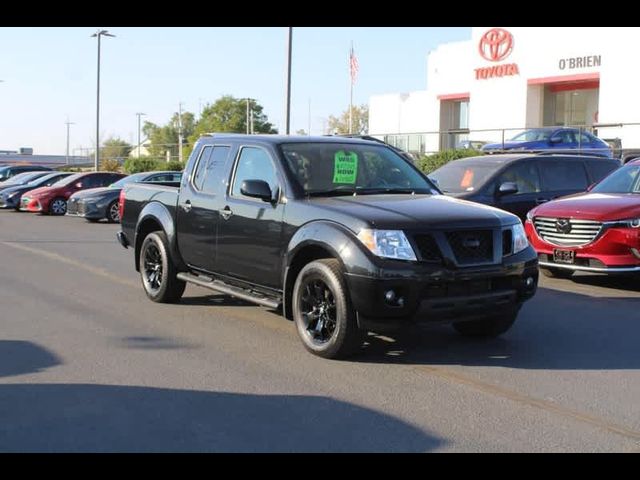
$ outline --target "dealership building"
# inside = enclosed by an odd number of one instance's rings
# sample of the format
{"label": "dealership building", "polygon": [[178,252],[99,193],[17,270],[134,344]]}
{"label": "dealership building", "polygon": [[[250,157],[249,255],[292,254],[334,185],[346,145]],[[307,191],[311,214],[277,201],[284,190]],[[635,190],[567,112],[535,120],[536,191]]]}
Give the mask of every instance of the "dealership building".
{"label": "dealership building", "polygon": [[510,138],[524,129],[545,126],[580,126],[608,141],[619,141],[623,148],[640,148],[640,63],[635,60],[635,46],[640,40],[640,27],[472,27],[471,40],[443,44],[427,54],[427,73],[426,90],[412,92],[374,95],[369,101],[369,133],[409,151],[423,153],[458,147],[464,140],[499,142]]}

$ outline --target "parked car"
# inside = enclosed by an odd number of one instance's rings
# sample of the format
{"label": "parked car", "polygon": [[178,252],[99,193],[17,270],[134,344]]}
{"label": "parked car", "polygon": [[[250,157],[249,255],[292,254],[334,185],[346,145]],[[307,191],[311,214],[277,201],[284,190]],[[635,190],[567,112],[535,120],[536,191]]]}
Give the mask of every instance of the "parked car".
{"label": "parked car", "polygon": [[610,174],[586,193],[570,196],[547,203],[534,209],[527,215],[526,230],[530,243],[538,253],[541,269],[546,276],[568,278],[576,271],[582,271],[611,274],[626,273],[640,274],[640,159],[631,162]]}
{"label": "parked car", "polygon": [[465,336],[496,336],[508,330],[516,319],[521,305],[535,294],[538,277],[537,257],[525,238],[523,226],[516,216],[497,209],[443,196],[422,172],[388,146],[365,140],[340,137],[319,137],[216,134],[199,138],[188,161],[180,187],[130,183],[121,190],[121,231],[116,234],[121,245],[134,248],[134,266],[140,273],[145,294],[154,302],[177,302],[183,294],[187,282],[272,308],[282,307],[284,315],[293,319],[305,349],[324,358],[340,358],[356,352],[363,342],[362,333],[417,322],[445,321]]}
{"label": "parked car", "polygon": [[45,171],[44,175],[38,177],[26,183],[16,185],[12,185],[0,192],[0,208],[7,209],[13,208],[19,212],[21,200],[23,194],[40,187],[48,187],[53,185],[57,182],[73,174],[69,172],[64,172],[46,173]]}
{"label": "parked car", "polygon": [[53,168],[44,166],[36,165],[6,165],[4,166],[0,166],[0,182],[3,182],[17,174],[28,172],[41,171],[52,171]]}
{"label": "parked car", "polygon": [[107,186],[125,176],[123,174],[108,172],[93,172],[89,173],[78,173],[65,178],[51,186],[38,188],[30,191],[22,196],[20,210],[34,212],[56,215],[65,215],[67,208],[67,201],[70,196],[77,191],[92,188]]}
{"label": "parked car", "polygon": [[119,197],[121,189],[127,184],[134,182],[168,183],[180,182],[181,176],[181,172],[171,171],[156,171],[152,172],[144,172],[131,175],[121,179],[107,187],[87,189],[72,194],[67,203],[67,215],[81,217],[86,219],[90,222],[96,222],[102,219],[106,219],[109,223],[117,223],[120,221],[119,210]]}
{"label": "parked car", "polygon": [[504,143],[490,143],[486,144],[482,147],[482,151],[490,153],[492,152],[510,150],[522,150],[545,151],[552,150],[556,151],[577,150],[581,153],[592,154],[609,158],[613,158],[613,150],[609,144],[588,132],[576,128],[554,127],[544,127],[525,130]]}
{"label": "parked car", "polygon": [[449,162],[428,175],[444,193],[462,199],[469,200],[493,206],[518,215],[523,222],[526,218],[527,212],[538,205],[558,197],[587,190],[588,186],[599,181],[612,171],[620,167],[620,161],[585,155],[516,153],[469,157]]}
{"label": "parked car", "polygon": [[4,182],[0,183],[0,191],[19,185],[23,185],[33,180],[42,176],[47,175],[51,173],[50,171],[38,171],[34,172],[26,172],[15,175],[10,178]]}

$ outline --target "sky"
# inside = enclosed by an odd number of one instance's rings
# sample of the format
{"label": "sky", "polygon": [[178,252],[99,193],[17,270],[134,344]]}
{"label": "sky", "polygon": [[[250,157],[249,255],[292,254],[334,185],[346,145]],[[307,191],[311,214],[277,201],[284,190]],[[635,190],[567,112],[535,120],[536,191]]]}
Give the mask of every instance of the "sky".
{"label": "sky", "polygon": [[[284,134],[286,87],[287,27],[100,27],[114,34],[115,38],[101,37],[100,138],[117,137],[136,145],[138,132],[136,112],[146,113],[142,119],[164,126],[182,101],[183,110],[199,114],[201,108],[226,94],[239,98],[254,97],[263,107],[269,120]],[[66,122],[70,120],[70,155],[81,155],[95,143],[96,105],[97,39],[90,37],[99,27],[2,27],[0,35],[0,150],[17,150],[21,147],[32,147],[35,154],[66,154]],[[328,115],[337,116],[348,108],[350,83],[349,52],[352,41],[360,69],[354,87],[354,105],[368,104],[370,95],[426,89],[426,60],[428,52],[443,43],[471,39],[471,27],[293,27],[290,131],[309,130],[309,102],[312,134],[322,134]]]}

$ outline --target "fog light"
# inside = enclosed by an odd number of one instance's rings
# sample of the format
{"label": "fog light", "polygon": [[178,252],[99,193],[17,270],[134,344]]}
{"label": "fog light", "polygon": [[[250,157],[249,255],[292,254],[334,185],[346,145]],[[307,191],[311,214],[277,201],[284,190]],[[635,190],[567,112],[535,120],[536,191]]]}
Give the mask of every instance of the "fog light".
{"label": "fog light", "polygon": [[388,290],[387,292],[386,290],[384,297],[385,297],[385,301],[389,306],[396,307],[403,307],[404,305],[404,298],[400,296],[393,290]]}
{"label": "fog light", "polygon": [[525,283],[526,287],[531,288],[534,284],[534,279],[531,277],[527,277],[525,281]]}

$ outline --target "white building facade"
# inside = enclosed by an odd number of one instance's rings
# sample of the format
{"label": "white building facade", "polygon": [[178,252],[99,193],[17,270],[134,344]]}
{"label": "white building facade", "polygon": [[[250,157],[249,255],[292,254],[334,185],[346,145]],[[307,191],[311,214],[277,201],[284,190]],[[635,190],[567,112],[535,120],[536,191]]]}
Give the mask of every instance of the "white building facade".
{"label": "white building facade", "polygon": [[465,140],[498,142],[511,137],[526,128],[561,125],[582,127],[607,140],[619,139],[623,148],[640,148],[640,63],[636,59],[636,52],[640,45],[640,27],[473,27],[471,40],[441,45],[427,54],[427,87],[424,91],[377,95],[371,96],[369,104],[369,134],[382,138],[399,147],[413,152],[426,153],[457,147]]}

